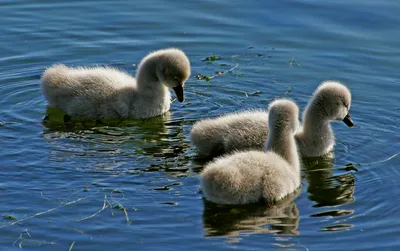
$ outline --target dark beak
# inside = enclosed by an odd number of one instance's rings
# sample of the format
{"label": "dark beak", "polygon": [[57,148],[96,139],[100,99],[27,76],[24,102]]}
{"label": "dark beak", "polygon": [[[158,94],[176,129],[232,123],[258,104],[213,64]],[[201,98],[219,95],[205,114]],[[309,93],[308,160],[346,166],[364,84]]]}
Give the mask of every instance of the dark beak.
{"label": "dark beak", "polygon": [[178,86],[174,87],[173,88],[174,91],[176,95],[179,102],[183,102],[184,100],[184,96],[183,85],[179,84]]}
{"label": "dark beak", "polygon": [[354,124],[351,118],[350,113],[348,113],[342,121],[349,127],[350,127],[350,128],[354,126]]}

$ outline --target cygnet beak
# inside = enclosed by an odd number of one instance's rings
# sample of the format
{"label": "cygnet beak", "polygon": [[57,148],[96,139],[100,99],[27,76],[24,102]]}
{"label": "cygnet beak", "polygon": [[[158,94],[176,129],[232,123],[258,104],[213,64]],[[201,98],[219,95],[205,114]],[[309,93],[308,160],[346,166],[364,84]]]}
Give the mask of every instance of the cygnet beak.
{"label": "cygnet beak", "polygon": [[354,124],[351,118],[350,113],[348,113],[342,121],[349,127],[350,127],[350,128],[354,126]]}
{"label": "cygnet beak", "polygon": [[176,95],[179,102],[183,102],[184,100],[184,94],[183,85],[180,84],[178,85],[177,86],[172,88],[174,91]]}

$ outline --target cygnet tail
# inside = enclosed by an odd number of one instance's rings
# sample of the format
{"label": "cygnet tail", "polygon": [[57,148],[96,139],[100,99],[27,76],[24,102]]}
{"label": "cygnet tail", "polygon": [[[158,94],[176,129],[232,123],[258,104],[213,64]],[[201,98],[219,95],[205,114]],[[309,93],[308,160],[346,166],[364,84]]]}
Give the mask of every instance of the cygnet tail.
{"label": "cygnet tail", "polygon": [[41,78],[41,88],[42,92],[48,101],[50,105],[53,103],[51,99],[56,99],[60,95],[67,96],[71,96],[76,92],[75,88],[70,85],[76,82],[72,80],[70,74],[66,74],[71,70],[67,66],[60,64],[56,64],[46,69]]}

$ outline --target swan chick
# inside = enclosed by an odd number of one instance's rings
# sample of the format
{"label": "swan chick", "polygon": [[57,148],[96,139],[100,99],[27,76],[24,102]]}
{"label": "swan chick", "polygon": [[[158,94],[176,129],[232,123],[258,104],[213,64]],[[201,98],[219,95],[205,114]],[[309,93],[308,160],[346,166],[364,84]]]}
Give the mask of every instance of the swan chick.
{"label": "swan chick", "polygon": [[252,150],[248,151],[236,152],[226,156],[217,158],[208,164],[200,174],[200,184],[204,197],[208,200],[218,204],[247,204],[262,201],[269,203],[275,203],[297,190],[300,186],[300,162],[294,137],[294,134],[298,128],[298,106],[293,102],[286,99],[281,99],[272,102],[269,107],[268,124],[270,131],[267,140],[265,151],[260,151]]}
{"label": "swan chick", "polygon": [[309,157],[315,157],[325,155],[333,150],[335,143],[335,137],[330,122],[333,121],[342,121],[349,127],[353,127],[354,123],[351,118],[349,110],[351,105],[351,93],[346,86],[336,81],[324,81],[318,86],[303,113],[302,126],[296,134],[295,136],[301,155]]}
{"label": "swan chick", "polygon": [[184,102],[184,86],[191,73],[189,60],[183,51],[175,48],[169,48],[152,52],[141,60],[135,78],[124,72],[111,67],[70,67],[60,64],[56,64],[46,69],[41,78],[41,90],[49,105],[65,112],[72,117],[89,118],[146,118],[160,115],[170,110],[171,96],[168,88],[173,89],[179,102]]}
{"label": "swan chick", "polygon": [[[204,119],[196,122],[193,126],[190,133],[190,138],[191,142],[196,148],[200,157],[210,157],[239,150],[262,150],[268,133],[268,121],[267,117],[268,111],[264,110],[250,110],[248,111],[238,112],[229,114],[213,119]],[[295,136],[298,143],[299,150],[303,156],[322,156],[332,151],[335,143],[334,135],[329,122],[334,121],[341,120],[350,127],[354,125],[349,112],[351,101],[351,93],[345,85],[337,81],[326,81],[321,83],[314,93],[307,106],[303,114],[303,125]]]}

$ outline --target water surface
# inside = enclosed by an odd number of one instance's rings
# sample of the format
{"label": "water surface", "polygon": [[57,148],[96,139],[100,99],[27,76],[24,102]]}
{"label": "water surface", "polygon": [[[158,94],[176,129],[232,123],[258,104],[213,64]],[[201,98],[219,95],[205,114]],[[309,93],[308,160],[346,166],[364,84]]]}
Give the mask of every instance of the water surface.
{"label": "water surface", "polygon": [[[400,1],[230,1],[168,2],[156,0],[148,1],[21,1],[13,0],[0,2],[2,38],[0,42],[0,143],[0,197],[1,201],[0,250],[36,249],[111,250],[225,250],[234,248],[242,250],[396,250],[400,248],[398,220],[400,216],[398,202],[400,157],[389,158],[400,152],[400,112],[399,75]],[[303,108],[316,86],[325,79],[337,79],[347,84],[353,93],[351,112],[357,127],[349,130],[342,122],[333,125],[337,139],[334,159],[305,159],[302,173],[303,189],[297,196],[272,208],[258,206],[221,208],[204,202],[199,191],[198,173],[205,163],[196,160],[196,151],[190,146],[189,134],[192,124],[199,119],[248,108],[263,108],[275,97],[291,97]],[[193,74],[186,85],[186,103],[173,103],[170,114],[149,120],[117,121],[110,123],[81,122],[73,126],[42,123],[46,113],[46,104],[39,87],[40,76],[46,67],[59,62],[69,65],[111,65],[134,74],[139,60],[150,51],[171,46],[181,48],[190,57]],[[221,71],[225,73],[208,81],[196,79],[196,75],[212,76]],[[213,55],[221,59],[211,62],[203,59]],[[357,170],[344,167],[352,162]]]}

